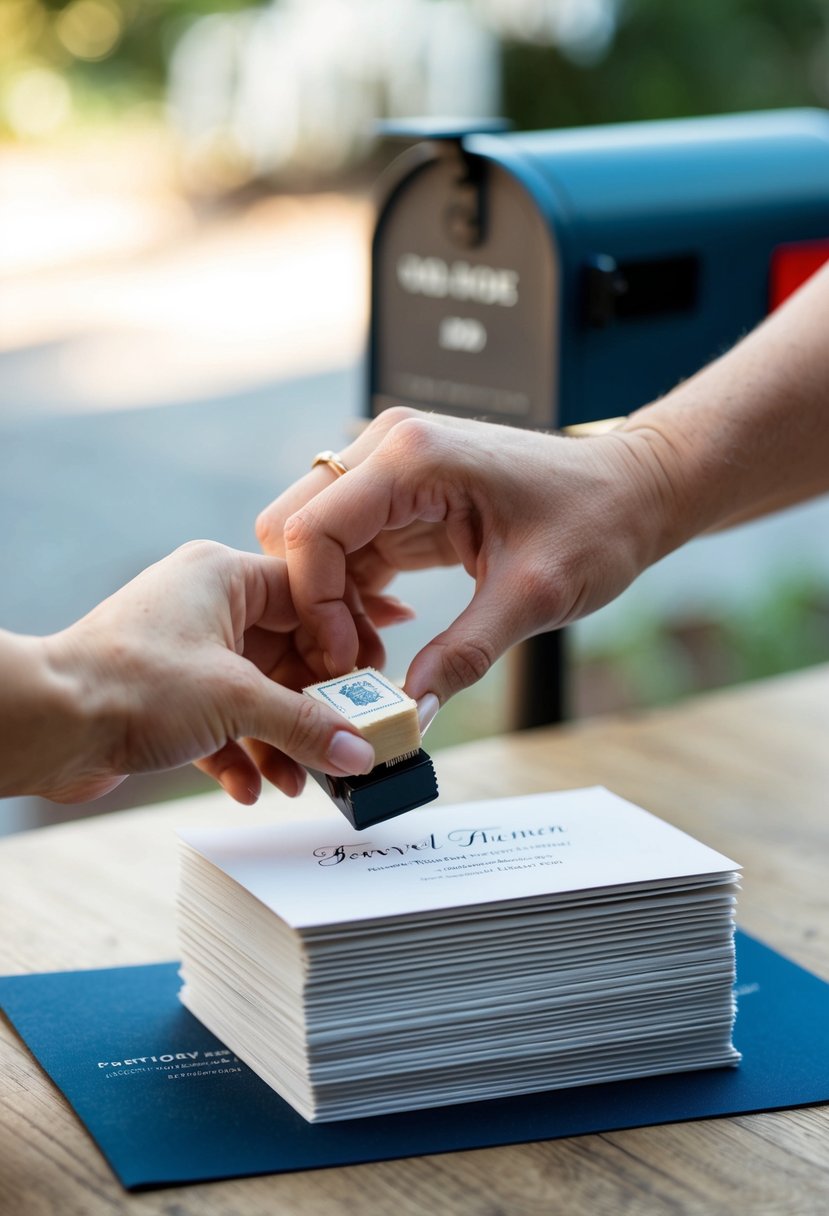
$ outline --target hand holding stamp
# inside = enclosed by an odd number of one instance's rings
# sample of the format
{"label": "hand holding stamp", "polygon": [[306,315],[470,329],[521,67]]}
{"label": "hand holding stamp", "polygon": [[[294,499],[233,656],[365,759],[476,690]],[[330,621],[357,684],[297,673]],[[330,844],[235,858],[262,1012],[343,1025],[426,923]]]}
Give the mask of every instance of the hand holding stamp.
{"label": "hand holding stamp", "polygon": [[421,735],[416,702],[374,668],[365,668],[340,677],[323,681],[305,688],[304,694],[342,714],[375,749],[376,767],[366,776],[339,778],[308,770],[356,828],[362,828],[390,818],[434,799],[439,794],[431,759],[420,749]]}

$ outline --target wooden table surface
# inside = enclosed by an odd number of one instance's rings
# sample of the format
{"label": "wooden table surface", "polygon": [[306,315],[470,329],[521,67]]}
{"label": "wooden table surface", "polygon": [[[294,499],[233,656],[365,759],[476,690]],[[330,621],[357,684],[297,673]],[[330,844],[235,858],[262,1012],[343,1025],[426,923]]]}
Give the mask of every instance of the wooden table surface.
{"label": "wooden table surface", "polygon": [[[644,1128],[524,1145],[171,1189],[136,1195],[124,1193],[79,1123],[6,1023],[0,1019],[0,1216],[88,1216],[125,1212],[139,1216],[273,1216],[358,1216],[590,1214],[711,1213],[829,1213],[829,1107]],[[601,783],[693,834],[745,865],[739,920],[744,928],[829,980],[829,671],[829,666],[696,699],[666,710],[617,716],[485,741],[438,753],[437,766],[444,802]],[[269,794],[253,810],[242,810],[219,794],[32,832],[0,841],[0,973],[70,969],[164,960],[177,956],[173,907],[176,881],[175,827],[197,823],[270,821],[276,816],[319,813],[322,796],[315,787],[294,804]]]}

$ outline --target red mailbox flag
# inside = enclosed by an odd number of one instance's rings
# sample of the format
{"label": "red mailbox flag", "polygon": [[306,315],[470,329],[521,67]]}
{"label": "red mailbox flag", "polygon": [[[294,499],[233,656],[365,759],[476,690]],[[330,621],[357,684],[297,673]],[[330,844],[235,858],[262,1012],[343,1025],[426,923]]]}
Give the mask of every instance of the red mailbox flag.
{"label": "red mailbox flag", "polygon": [[775,309],[813,275],[829,258],[829,238],[785,244],[777,247],[772,254],[770,270],[769,313]]}

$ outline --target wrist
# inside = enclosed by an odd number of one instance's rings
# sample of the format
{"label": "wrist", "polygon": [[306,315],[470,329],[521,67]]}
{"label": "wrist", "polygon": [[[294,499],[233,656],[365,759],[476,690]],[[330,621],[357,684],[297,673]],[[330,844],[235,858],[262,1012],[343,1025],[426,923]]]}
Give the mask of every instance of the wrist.
{"label": "wrist", "polygon": [[716,471],[708,467],[711,463],[706,445],[696,441],[693,420],[687,416],[686,403],[680,399],[678,389],[676,394],[636,411],[612,434],[625,445],[638,470],[638,478],[645,507],[644,566],[652,564],[717,522],[718,500]]}
{"label": "wrist", "polygon": [[88,639],[82,621],[62,631],[42,639],[44,647],[44,661],[51,686],[53,702],[82,748],[84,755],[104,762],[111,757],[120,736],[119,725],[125,715],[118,693],[118,682],[110,677],[117,663],[117,655],[107,656],[98,638]]}
{"label": "wrist", "polygon": [[69,684],[54,669],[49,652],[50,639],[1,633],[0,638],[0,660],[3,676],[0,698],[2,769],[0,773],[0,795],[38,793],[57,766],[62,768],[66,756],[77,747],[79,732]]}
{"label": "wrist", "polygon": [[40,771],[37,791],[52,799],[63,801],[85,800],[113,784],[110,774],[117,770],[114,765],[120,735],[119,724],[123,716],[112,693],[112,684],[100,662],[96,662],[92,651],[85,644],[79,625],[34,642],[38,643],[38,695],[44,708],[41,724],[42,742]]}

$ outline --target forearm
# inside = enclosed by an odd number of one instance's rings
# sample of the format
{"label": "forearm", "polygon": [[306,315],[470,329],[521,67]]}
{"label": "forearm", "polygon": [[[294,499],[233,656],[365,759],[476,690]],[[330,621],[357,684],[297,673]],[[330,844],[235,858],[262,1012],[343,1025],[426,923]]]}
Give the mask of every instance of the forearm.
{"label": "forearm", "polygon": [[98,727],[86,684],[60,640],[64,635],[48,638],[23,637],[0,631],[0,796],[41,792],[48,781],[51,790],[59,786],[62,773],[68,778],[79,770],[96,764],[96,752],[106,750],[106,739]]}
{"label": "forearm", "polygon": [[653,559],[672,550],[694,535],[740,522],[829,491],[829,271],[821,274],[731,351],[663,398],[631,415],[618,432],[635,443],[646,444],[662,482],[666,507]]}

